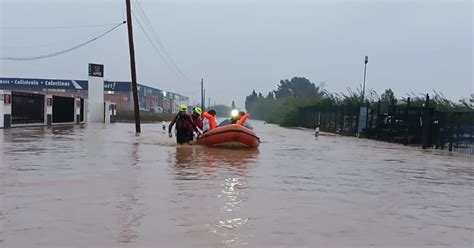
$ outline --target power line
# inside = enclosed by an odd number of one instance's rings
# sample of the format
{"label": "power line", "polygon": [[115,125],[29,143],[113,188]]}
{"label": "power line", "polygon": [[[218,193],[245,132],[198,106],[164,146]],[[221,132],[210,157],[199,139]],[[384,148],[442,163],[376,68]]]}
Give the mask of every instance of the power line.
{"label": "power line", "polygon": [[27,30],[36,29],[40,30],[49,29],[68,29],[85,28],[89,28],[102,27],[116,25],[116,23],[109,23],[107,24],[97,24],[87,25],[67,26],[28,26],[4,26],[0,28],[3,29],[10,29]]}
{"label": "power line", "polygon": [[155,45],[144,28],[143,27],[141,23],[135,14],[134,10],[133,12],[132,10],[132,14],[135,19],[137,22],[140,28],[143,32],[145,35],[145,36],[155,51],[160,57],[167,66],[173,71],[174,71],[174,69],[170,63],[165,59],[163,55]]}
{"label": "power line", "polygon": [[146,25],[148,25],[149,28],[152,32],[155,37],[158,44],[161,48],[163,51],[163,52],[168,59],[175,68],[184,78],[189,80],[189,79],[183,72],[179,67],[174,61],[167,51],[167,50],[161,41],[157,33],[153,27],[151,23],[147,17],[145,12],[141,6],[140,2],[137,0],[135,1],[137,5],[140,15],[140,11]]}
{"label": "power line", "polygon": [[144,11],[141,7],[139,2],[137,1],[137,6],[138,6],[140,11],[142,12],[146,23],[148,24],[149,28],[152,32],[155,37],[158,44],[160,46],[164,53],[171,63],[181,75],[185,78],[189,80],[189,79],[175,62],[173,58],[170,55],[165,47],[161,41],[161,40],[155,30],[151,24]]}
{"label": "power line", "polygon": [[[165,56],[155,44],[155,43],[146,30],[144,26],[145,25],[147,24],[145,19],[139,8],[139,11],[138,12],[132,11],[132,13],[137,21],[141,29],[144,33],[150,43],[154,49],[158,54],[165,64],[173,71],[175,71],[175,69]],[[144,25],[142,25],[140,21],[138,19],[137,15],[134,14],[137,13],[144,21]],[[179,70],[178,73],[179,75]]]}
{"label": "power line", "polygon": [[[68,47],[71,43],[75,43],[79,40],[83,40],[87,39],[92,36],[96,36],[102,34],[103,30],[98,32],[92,32],[87,34],[87,37],[86,35],[76,36],[68,36],[68,39],[56,41],[57,42],[44,43],[34,42],[34,44],[19,44],[11,45],[2,43],[0,44],[0,48],[35,48],[56,47]],[[117,23],[113,24],[116,25]]]}
{"label": "power line", "polygon": [[126,23],[126,21],[123,21],[112,28],[101,34],[87,41],[75,46],[68,49],[49,54],[37,56],[27,57],[0,57],[0,60],[22,60],[20,61],[27,60],[34,60],[52,57],[56,56],[72,51],[88,44],[99,39],[118,28],[120,26]]}

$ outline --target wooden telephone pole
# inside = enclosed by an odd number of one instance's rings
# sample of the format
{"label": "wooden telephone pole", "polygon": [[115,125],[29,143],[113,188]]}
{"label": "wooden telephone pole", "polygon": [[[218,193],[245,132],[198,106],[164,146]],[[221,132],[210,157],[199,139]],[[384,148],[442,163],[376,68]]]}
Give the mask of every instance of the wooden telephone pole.
{"label": "wooden telephone pole", "polygon": [[201,108],[204,109],[204,100],[205,102],[204,98],[205,100],[204,95],[204,90],[203,79],[201,79]]}
{"label": "wooden telephone pole", "polygon": [[131,6],[131,2],[130,0],[126,0],[127,23],[128,29],[129,48],[130,58],[131,74],[132,86],[132,90],[134,105],[134,111],[135,123],[136,133],[140,133],[141,132],[140,121],[140,117],[138,97],[137,86],[136,76],[135,57],[134,49],[133,34],[132,23]]}

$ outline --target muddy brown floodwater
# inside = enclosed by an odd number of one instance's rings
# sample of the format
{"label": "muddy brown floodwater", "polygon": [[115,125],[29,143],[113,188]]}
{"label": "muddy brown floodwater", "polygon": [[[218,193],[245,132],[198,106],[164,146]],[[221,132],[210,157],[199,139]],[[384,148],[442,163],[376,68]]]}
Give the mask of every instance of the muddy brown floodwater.
{"label": "muddy brown floodwater", "polygon": [[282,128],[255,122],[255,129],[263,142],[258,150],[227,150],[193,146],[177,146],[161,130],[161,125],[143,125],[141,135],[136,136],[131,124],[93,125],[82,127],[28,128],[0,130],[0,177],[1,181],[0,236],[0,247],[100,247],[377,247],[472,247],[474,238],[474,175],[473,158],[445,152],[420,149],[356,138],[327,135],[313,138],[311,131]]}

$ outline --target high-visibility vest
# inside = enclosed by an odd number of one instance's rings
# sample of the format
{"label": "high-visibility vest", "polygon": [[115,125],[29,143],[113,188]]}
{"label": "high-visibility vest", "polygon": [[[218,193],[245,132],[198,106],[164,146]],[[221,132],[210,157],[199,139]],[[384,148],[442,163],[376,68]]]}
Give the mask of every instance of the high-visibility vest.
{"label": "high-visibility vest", "polygon": [[215,117],[208,113],[209,112],[205,112],[201,115],[205,118],[209,120],[210,130],[211,130],[217,127],[217,123]]}
{"label": "high-visibility vest", "polygon": [[236,124],[239,125],[243,125],[243,124],[250,116],[250,114],[246,114],[240,118],[237,122]]}

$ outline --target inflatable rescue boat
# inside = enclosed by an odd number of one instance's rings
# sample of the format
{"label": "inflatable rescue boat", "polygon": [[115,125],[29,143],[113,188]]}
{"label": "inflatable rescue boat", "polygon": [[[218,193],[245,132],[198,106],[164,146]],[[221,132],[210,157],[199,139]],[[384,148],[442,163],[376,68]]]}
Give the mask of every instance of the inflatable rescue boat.
{"label": "inflatable rescue boat", "polygon": [[235,124],[227,125],[221,127],[217,127],[203,134],[197,139],[196,143],[202,145],[220,147],[235,147],[252,148],[256,148],[260,145],[260,141],[253,131],[241,125]]}

